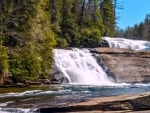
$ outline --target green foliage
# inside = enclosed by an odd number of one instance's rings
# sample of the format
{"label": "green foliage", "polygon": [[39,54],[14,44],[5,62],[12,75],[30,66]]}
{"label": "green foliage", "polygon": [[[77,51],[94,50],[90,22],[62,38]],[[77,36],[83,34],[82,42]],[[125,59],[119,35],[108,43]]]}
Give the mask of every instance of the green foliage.
{"label": "green foliage", "polygon": [[57,33],[61,33],[61,27],[60,26],[62,18],[61,16],[62,4],[62,0],[50,0],[50,7],[49,8],[51,16],[52,29],[55,33],[59,34]]}
{"label": "green foliage", "polygon": [[[50,20],[50,16],[48,8],[49,6],[49,0],[29,0],[21,1],[11,0],[11,2],[3,0],[1,1],[3,8],[1,8],[0,11],[2,15],[0,26],[2,28],[0,33],[5,46],[9,47],[9,52],[10,50],[9,57],[9,70],[17,81],[23,81],[37,79],[42,76],[43,77],[47,78],[50,72],[52,61],[52,47],[57,44],[56,43],[55,39],[55,35],[51,29]],[[3,65],[7,63],[5,63],[1,66],[5,67]]]}
{"label": "green foliage", "polygon": [[42,43],[42,48],[40,49],[40,53],[39,51],[42,60],[41,65],[42,73],[41,77],[47,78],[50,72],[51,67],[53,59],[52,50],[52,45],[51,44],[52,40],[49,38],[47,38],[43,40]]}
{"label": "green foliage", "polygon": [[115,16],[113,4],[112,0],[103,0],[103,2],[101,4],[101,9],[100,7],[101,10],[102,20],[104,24],[105,30],[104,34],[102,35],[109,36],[113,36],[115,33],[115,24],[116,24],[115,20]]}
{"label": "green foliage", "polygon": [[0,43],[0,77],[2,74],[2,77],[4,73],[7,72],[8,72],[8,66],[9,68],[8,61],[8,50],[4,45],[3,47]]}
{"label": "green foliage", "polygon": [[96,29],[92,28],[90,29],[85,29],[81,31],[82,33],[82,40],[81,38],[82,41],[81,42],[84,47],[94,47],[98,46],[99,42],[101,38],[101,34],[99,30],[100,29]]}
{"label": "green foliage", "polygon": [[66,47],[68,46],[67,40],[66,42],[66,39],[62,38],[58,38],[56,39],[57,43],[56,47],[63,47],[61,48]]}
{"label": "green foliage", "polygon": [[40,76],[41,72],[41,60],[40,56],[29,48],[24,48],[20,49],[20,51],[18,51],[19,49],[12,54],[10,56],[10,71],[13,75],[16,80],[19,81],[23,81],[36,79]]}
{"label": "green foliage", "polygon": [[73,19],[66,19],[68,20],[64,20],[64,22],[62,24],[62,29],[63,27],[62,32],[62,37],[63,37],[68,41],[66,42],[70,45],[68,46],[77,47],[79,46],[79,39],[78,41],[79,37],[79,27],[75,22]]}
{"label": "green foliage", "polygon": [[[62,7],[61,13],[62,11],[61,21],[59,21],[61,30],[60,31],[62,32],[58,33],[56,32],[59,37],[64,37],[61,39],[65,39],[67,42],[69,46],[74,47],[91,47],[91,44],[88,46],[89,43],[92,39],[90,38],[94,37],[93,41],[94,40],[97,39],[93,36],[92,35],[86,37],[86,41],[87,40],[91,40],[89,41],[87,41],[83,42],[85,39],[81,39],[86,36],[83,35],[86,35],[82,33],[86,33],[89,35],[87,31],[88,30],[92,30],[91,33],[94,32],[95,34],[95,29],[97,29],[96,36],[101,36],[101,34],[103,34],[105,30],[104,25],[102,21],[101,14],[99,9],[100,3],[98,0],[95,0],[94,2],[90,0],[86,2],[85,1],[77,0],[70,0],[72,1],[63,0],[61,5],[59,6],[57,6],[58,7],[61,9],[60,7]],[[101,40],[97,40],[97,43],[92,43],[92,48],[96,44],[95,46],[97,46],[97,44],[100,41]],[[59,47],[63,46],[62,45],[60,42],[60,46],[58,42],[57,47]],[[55,0],[52,0],[53,2],[53,6],[54,6],[56,7],[56,3],[55,6],[54,3]],[[55,10],[56,14],[58,13],[58,10]],[[54,9],[51,9],[49,10],[54,11]],[[57,21],[59,20],[57,19],[56,19]],[[99,39],[99,38],[100,37],[96,38]],[[84,43],[88,42],[87,43],[87,44]],[[86,8],[87,6],[87,10]],[[61,14],[60,12],[59,14]],[[53,16],[52,14],[51,16]],[[85,29],[87,30],[84,30]],[[100,34],[97,34],[98,33]]]}

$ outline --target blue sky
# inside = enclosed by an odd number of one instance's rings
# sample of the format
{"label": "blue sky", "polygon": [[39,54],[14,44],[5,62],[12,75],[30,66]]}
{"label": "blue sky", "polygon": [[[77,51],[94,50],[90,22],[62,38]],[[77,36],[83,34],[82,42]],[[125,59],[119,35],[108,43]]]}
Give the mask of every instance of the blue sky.
{"label": "blue sky", "polygon": [[129,25],[130,27],[141,22],[145,19],[146,14],[150,13],[150,0],[118,0],[118,3],[121,3],[123,9],[118,9],[117,12],[117,16],[119,17],[119,21],[118,19],[117,22],[118,27],[124,29],[128,27]]}

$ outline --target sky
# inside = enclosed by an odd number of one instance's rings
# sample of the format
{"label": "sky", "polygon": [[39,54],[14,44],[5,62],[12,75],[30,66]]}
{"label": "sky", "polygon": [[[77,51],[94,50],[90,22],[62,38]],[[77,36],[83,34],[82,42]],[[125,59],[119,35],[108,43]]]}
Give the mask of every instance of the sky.
{"label": "sky", "polygon": [[146,16],[146,14],[150,13],[150,0],[118,0],[118,4],[119,3],[121,8],[124,8],[122,9],[117,9],[117,17],[119,17],[117,21],[117,25],[120,29],[124,29],[128,27],[129,26],[131,27],[135,25],[136,24],[140,23],[140,22],[144,21],[144,20]]}

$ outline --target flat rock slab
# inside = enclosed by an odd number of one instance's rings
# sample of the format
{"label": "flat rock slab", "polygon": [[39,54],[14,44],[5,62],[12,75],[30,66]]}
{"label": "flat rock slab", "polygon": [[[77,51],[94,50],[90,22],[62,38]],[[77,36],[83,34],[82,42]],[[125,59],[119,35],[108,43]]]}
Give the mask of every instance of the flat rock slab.
{"label": "flat rock slab", "polygon": [[149,113],[150,109],[150,92],[146,92],[148,93],[136,94],[129,94],[117,96],[107,97],[102,97],[93,99],[89,101],[79,103],[71,104],[65,107],[46,108],[42,108],[40,109],[40,113],[47,113],[51,111],[51,112],[56,113],[62,113],[60,112],[67,113],[86,113],[128,113],[126,112],[135,113]]}

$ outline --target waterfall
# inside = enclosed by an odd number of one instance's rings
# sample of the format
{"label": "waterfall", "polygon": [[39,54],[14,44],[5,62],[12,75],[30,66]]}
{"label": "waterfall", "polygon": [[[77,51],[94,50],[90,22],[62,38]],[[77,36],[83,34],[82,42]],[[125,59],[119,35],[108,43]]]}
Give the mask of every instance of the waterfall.
{"label": "waterfall", "polygon": [[108,43],[109,47],[114,48],[122,48],[136,50],[150,50],[150,41],[136,40],[127,39],[123,38],[118,38],[108,37],[104,37],[101,39],[105,42],[106,41]]}
{"label": "waterfall", "polygon": [[62,72],[63,76],[70,82],[68,83],[75,84],[93,85],[111,85],[113,84],[109,79],[107,75],[103,70],[98,64],[96,61],[96,60],[89,51],[90,50],[84,49],[77,49],[67,50],[59,49],[55,49],[53,50],[54,56],[54,67],[58,69],[56,70]]}

